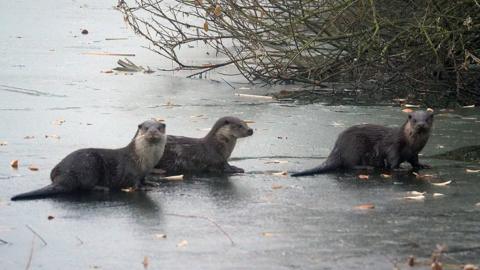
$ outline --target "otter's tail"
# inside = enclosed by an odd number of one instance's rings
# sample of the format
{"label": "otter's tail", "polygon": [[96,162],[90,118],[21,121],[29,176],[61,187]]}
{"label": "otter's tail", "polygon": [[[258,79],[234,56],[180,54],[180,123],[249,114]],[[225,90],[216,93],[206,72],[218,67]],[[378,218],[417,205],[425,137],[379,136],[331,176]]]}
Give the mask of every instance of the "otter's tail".
{"label": "otter's tail", "polygon": [[57,184],[51,184],[49,185],[44,187],[33,191],[20,194],[17,195],[11,198],[12,201],[19,200],[23,200],[36,199],[49,197],[57,195],[68,192],[71,190]]}
{"label": "otter's tail", "polygon": [[323,173],[327,172],[332,171],[338,168],[339,166],[335,164],[335,163],[328,160],[318,166],[311,169],[306,170],[291,174],[291,176],[296,177],[301,176],[305,176]]}

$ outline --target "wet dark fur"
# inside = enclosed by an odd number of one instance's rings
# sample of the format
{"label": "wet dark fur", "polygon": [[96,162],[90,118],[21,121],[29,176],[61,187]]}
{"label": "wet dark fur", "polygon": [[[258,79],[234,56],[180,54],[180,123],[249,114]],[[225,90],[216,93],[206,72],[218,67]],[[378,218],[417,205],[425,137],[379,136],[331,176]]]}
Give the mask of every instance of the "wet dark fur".
{"label": "wet dark fur", "polygon": [[227,161],[231,154],[238,138],[250,136],[253,134],[253,130],[248,127],[242,120],[234,117],[223,117],[218,120],[207,135],[202,138],[194,138],[168,135],[164,155],[156,167],[165,171],[167,175],[213,173],[218,174],[229,173],[242,173],[244,170],[231,165]]}
{"label": "wet dark fur", "polygon": [[91,190],[97,188],[119,189],[124,188],[141,186],[144,177],[150,172],[161,157],[165,144],[166,139],[165,132],[165,125],[156,121],[146,121],[139,125],[133,140],[126,147],[118,149],[100,149],[94,148],[82,149],[75,151],[68,155],[55,166],[51,172],[50,177],[53,183],[41,189],[13,196],[12,200],[17,200],[41,198],[77,191]]}
{"label": "wet dark fur", "polygon": [[304,171],[292,174],[292,176],[300,176],[317,174],[342,169],[353,169],[357,167],[368,166],[379,168],[395,169],[399,167],[402,162],[407,161],[415,168],[429,167],[418,162],[418,154],[423,148],[428,140],[433,122],[433,114],[430,112],[418,111],[409,114],[407,121],[400,128],[390,128],[382,126],[369,124],[353,126],[341,133],[338,138],[332,151],[325,162],[314,168]]}

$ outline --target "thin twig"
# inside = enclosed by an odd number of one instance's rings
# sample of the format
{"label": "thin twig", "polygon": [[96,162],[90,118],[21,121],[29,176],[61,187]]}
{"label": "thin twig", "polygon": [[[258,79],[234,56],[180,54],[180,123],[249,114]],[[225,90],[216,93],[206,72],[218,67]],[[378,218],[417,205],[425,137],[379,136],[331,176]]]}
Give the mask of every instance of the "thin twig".
{"label": "thin twig", "polygon": [[24,225],[34,234],[43,242],[44,246],[48,245],[47,244],[47,242],[36,232],[27,224]]}
{"label": "thin twig", "polygon": [[80,243],[80,245],[83,245],[84,243],[77,235],[76,238]]}
{"label": "thin twig", "polygon": [[233,247],[235,244],[233,240],[230,236],[219,224],[209,217],[205,216],[193,215],[187,215],[172,213],[166,213],[165,215],[175,216],[179,217],[190,218],[203,219],[208,221],[218,228],[227,238],[230,242]]}
{"label": "thin twig", "polygon": [[229,83],[229,82],[222,78],[221,78],[223,81],[231,87],[233,88],[234,91],[235,89],[236,88]]}
{"label": "thin twig", "polygon": [[34,238],[33,236],[32,241],[29,257],[26,265],[25,270],[28,270],[30,268],[33,256],[34,251],[35,237]]}
{"label": "thin twig", "polygon": [[10,243],[2,239],[0,239],[0,243],[4,244],[8,244]]}

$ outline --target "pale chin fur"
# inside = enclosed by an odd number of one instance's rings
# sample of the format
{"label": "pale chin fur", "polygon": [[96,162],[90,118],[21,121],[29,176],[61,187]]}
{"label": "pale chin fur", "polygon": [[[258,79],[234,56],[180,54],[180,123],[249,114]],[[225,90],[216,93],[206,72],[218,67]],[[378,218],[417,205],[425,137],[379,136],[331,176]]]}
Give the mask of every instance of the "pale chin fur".
{"label": "pale chin fur", "polygon": [[166,135],[162,133],[162,139],[157,143],[153,144],[145,140],[143,135],[139,136],[135,139],[135,150],[138,160],[138,164],[141,165],[143,171],[147,172],[153,169],[155,165],[159,162],[163,155],[166,143]]}

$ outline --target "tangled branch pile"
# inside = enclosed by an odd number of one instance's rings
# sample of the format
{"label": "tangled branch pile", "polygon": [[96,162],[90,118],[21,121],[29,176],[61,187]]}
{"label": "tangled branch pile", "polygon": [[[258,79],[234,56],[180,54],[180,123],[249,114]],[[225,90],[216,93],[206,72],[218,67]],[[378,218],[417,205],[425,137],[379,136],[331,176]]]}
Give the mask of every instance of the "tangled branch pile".
{"label": "tangled branch pile", "polygon": [[[130,3],[120,0],[118,7],[124,14],[126,21],[137,33],[146,38],[154,45],[152,49],[178,64],[178,69],[190,69],[209,70],[227,65],[235,65],[245,78],[252,82],[260,80],[270,83],[287,82],[299,82],[316,85],[334,81],[351,82],[358,87],[364,88],[370,85],[369,90],[398,91],[398,84],[408,91],[414,89],[414,94],[449,95],[465,102],[480,101],[480,4],[475,0],[460,0],[456,1],[438,0],[217,0],[134,0]],[[182,59],[178,53],[182,46],[199,42],[204,42],[216,50],[218,54],[226,56],[222,62],[205,65],[188,65],[188,59]]]}

